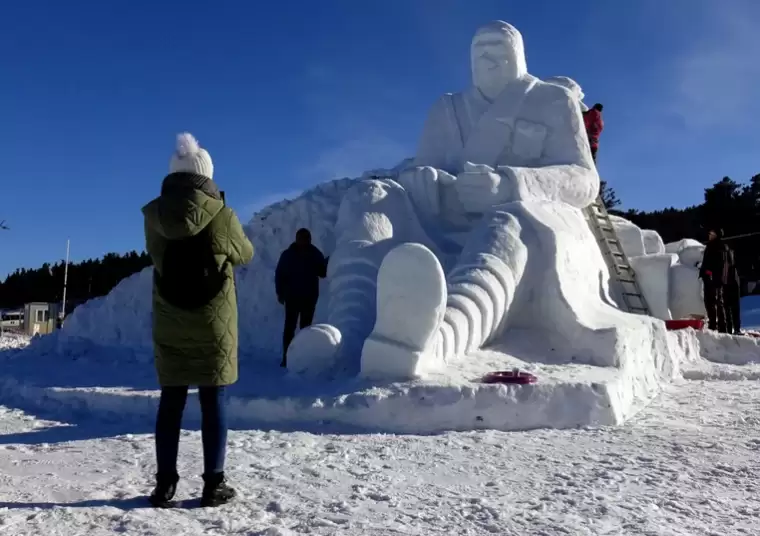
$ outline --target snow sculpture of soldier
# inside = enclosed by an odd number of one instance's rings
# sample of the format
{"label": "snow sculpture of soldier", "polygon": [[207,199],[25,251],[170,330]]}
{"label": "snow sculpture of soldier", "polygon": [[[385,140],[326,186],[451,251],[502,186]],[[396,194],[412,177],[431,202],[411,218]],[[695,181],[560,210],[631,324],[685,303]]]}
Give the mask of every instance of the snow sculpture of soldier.
{"label": "snow sculpture of soldier", "polygon": [[609,297],[608,276],[601,253],[581,211],[599,195],[599,181],[584,130],[578,93],[556,84],[543,82],[528,74],[522,37],[518,30],[504,21],[494,21],[478,29],[471,45],[473,86],[463,92],[443,95],[431,108],[412,167],[401,172],[396,181],[388,179],[362,181],[347,193],[341,205],[336,226],[336,248],[330,260],[328,322],[303,331],[291,347],[305,355],[319,347],[321,355],[309,358],[333,361],[332,346],[345,363],[361,354],[360,372],[365,377],[407,379],[444,368],[446,362],[498,341],[507,328],[525,327],[543,332],[544,339],[565,349],[566,360],[604,366],[619,366],[623,349],[656,327],[645,319],[620,312]]}

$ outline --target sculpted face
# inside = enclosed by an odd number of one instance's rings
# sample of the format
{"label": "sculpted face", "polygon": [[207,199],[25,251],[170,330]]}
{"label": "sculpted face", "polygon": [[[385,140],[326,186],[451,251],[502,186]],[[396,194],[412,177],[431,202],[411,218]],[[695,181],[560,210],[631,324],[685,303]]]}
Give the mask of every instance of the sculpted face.
{"label": "sculpted face", "polygon": [[502,21],[494,21],[480,28],[476,33],[471,46],[471,58],[473,83],[487,99],[492,100],[498,96],[507,84],[527,74],[527,70],[522,37],[517,29]]}

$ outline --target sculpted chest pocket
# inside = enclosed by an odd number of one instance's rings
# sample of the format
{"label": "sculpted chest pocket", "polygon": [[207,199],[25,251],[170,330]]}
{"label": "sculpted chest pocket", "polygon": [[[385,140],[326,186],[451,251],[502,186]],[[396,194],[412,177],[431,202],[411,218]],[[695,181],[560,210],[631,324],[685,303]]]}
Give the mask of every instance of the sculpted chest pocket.
{"label": "sculpted chest pocket", "polygon": [[513,132],[512,149],[513,155],[526,160],[536,160],[541,157],[546,139],[548,134],[548,130],[546,126],[541,124],[528,121],[519,118],[515,123]]}

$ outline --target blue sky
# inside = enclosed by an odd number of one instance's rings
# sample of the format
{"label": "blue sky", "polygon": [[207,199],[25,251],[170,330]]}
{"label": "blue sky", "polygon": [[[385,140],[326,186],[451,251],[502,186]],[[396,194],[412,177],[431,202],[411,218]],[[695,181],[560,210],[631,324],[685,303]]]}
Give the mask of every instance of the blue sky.
{"label": "blue sky", "polygon": [[604,102],[606,127],[600,149],[599,170],[628,207],[644,209],[699,203],[705,188],[726,174],[741,182],[760,171],[760,131],[753,123],[760,113],[760,41],[753,36],[760,20],[760,3],[755,0],[531,0],[398,0],[368,1],[345,0],[174,2],[25,0],[0,5],[0,135],[0,216],[13,230],[0,233],[0,277],[20,266],[34,267],[63,258],[67,237],[72,241],[72,259],[79,260],[111,252],[143,248],[141,206],[158,193],[178,132],[189,130],[214,157],[216,179],[245,223],[257,208],[327,179],[358,174],[369,168],[391,166],[413,153],[428,108],[442,92],[460,90],[469,84],[469,42],[477,26],[497,17],[516,25],[525,37],[529,71],[537,76],[570,75],[584,87],[587,103]]}

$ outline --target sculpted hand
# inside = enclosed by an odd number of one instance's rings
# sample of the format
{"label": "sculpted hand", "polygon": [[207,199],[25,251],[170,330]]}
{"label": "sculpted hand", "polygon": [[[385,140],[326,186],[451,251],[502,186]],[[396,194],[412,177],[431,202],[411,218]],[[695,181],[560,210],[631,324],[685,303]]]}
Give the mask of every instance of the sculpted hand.
{"label": "sculpted hand", "polygon": [[510,178],[497,172],[489,166],[472,164],[468,162],[464,167],[464,171],[457,176],[455,184],[456,190],[462,204],[468,213],[483,213],[495,206],[509,201],[512,193]]}
{"label": "sculpted hand", "polygon": [[439,215],[441,211],[440,200],[440,186],[449,184],[455,181],[455,177],[444,171],[425,166],[408,169],[401,173],[398,179],[399,184],[408,192],[414,201],[416,206],[425,214],[431,216],[435,216]]}

